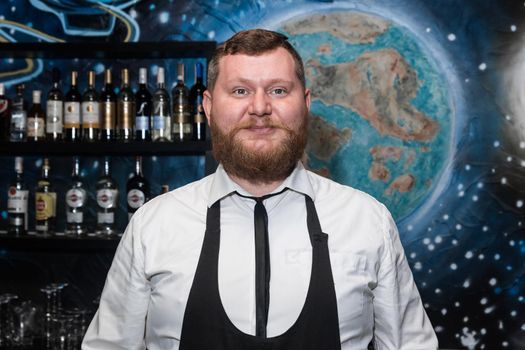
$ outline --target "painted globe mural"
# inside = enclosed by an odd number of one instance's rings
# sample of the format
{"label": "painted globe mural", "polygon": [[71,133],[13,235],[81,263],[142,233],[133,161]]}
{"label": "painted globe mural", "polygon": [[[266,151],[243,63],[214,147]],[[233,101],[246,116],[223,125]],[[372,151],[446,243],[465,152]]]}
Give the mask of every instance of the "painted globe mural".
{"label": "painted globe mural", "polygon": [[306,163],[308,168],[320,174],[370,193],[388,207],[396,219],[400,219],[412,213],[434,189],[445,169],[448,160],[451,156],[453,108],[440,67],[421,42],[406,28],[380,16],[352,11],[319,13],[290,19],[280,23],[279,31],[287,35],[302,56],[305,63],[307,83],[313,93],[309,141]]}

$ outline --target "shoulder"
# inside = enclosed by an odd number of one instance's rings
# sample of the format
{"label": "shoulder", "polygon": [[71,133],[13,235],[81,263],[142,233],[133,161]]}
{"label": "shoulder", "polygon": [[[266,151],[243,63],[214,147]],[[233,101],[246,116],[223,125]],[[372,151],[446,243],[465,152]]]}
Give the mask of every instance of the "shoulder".
{"label": "shoulder", "polygon": [[322,206],[327,205],[330,207],[337,206],[340,210],[344,211],[348,210],[354,212],[365,212],[369,215],[383,218],[386,215],[390,215],[387,208],[379,201],[368,193],[347,185],[342,184],[307,170],[308,176],[315,194],[315,200],[316,206]]}
{"label": "shoulder", "polygon": [[161,195],[157,196],[146,203],[132,216],[136,224],[144,225],[172,223],[176,220],[184,219],[193,213],[197,213],[205,215],[207,206],[207,199],[209,195],[209,191],[211,184],[212,174],[202,179],[188,184]]}

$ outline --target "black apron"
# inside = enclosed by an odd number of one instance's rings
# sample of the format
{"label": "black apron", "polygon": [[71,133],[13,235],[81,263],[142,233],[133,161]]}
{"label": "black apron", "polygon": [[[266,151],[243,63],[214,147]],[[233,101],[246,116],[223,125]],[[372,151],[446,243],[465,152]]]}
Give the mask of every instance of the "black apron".
{"label": "black apron", "polygon": [[206,230],[201,253],[185,310],[181,334],[179,350],[341,350],[337,305],[327,243],[328,235],[322,232],[313,201],[310,197],[305,196],[307,212],[307,223],[312,249],[312,268],[310,282],[304,306],[297,320],[286,332],[276,337],[264,338],[243,333],[229,319],[220,300],[218,280],[218,263],[220,243],[220,200],[207,210]]}

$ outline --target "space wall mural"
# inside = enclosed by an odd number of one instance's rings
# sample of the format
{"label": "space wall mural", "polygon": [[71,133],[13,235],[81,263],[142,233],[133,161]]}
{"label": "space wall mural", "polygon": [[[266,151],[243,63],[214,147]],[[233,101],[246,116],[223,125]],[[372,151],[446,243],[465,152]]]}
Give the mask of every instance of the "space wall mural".
{"label": "space wall mural", "polygon": [[[397,222],[407,257],[427,310],[443,348],[494,349],[525,349],[525,91],[525,6],[523,1],[387,0],[307,1],[303,0],[265,1],[204,0],[200,1],[92,0],[5,0],[0,3],[0,42],[141,41],[211,40],[220,43],[239,30],[260,27],[279,31],[288,36],[304,59],[308,86],[313,96],[308,146],[304,161],[310,170],[369,193],[388,206]],[[167,182],[174,188],[204,176],[202,157],[148,158],[145,168],[156,188]],[[48,89],[51,66],[75,64],[39,59],[15,59],[0,57],[0,79],[13,94],[15,84],[22,83]],[[1,161],[0,188],[5,188],[12,173],[12,159],[4,156]],[[86,159],[84,175],[93,182],[99,172],[97,159]],[[27,161],[29,176],[37,177],[42,158],[34,157]],[[108,62],[92,60],[86,64],[101,77]],[[131,160],[123,160],[127,167],[115,170],[125,179],[131,170]],[[69,161],[56,159],[57,169],[69,169]],[[69,173],[56,171],[66,184]],[[175,71],[168,71],[169,82],[175,82]],[[9,252],[3,252],[0,259],[10,259]],[[152,76],[157,66],[150,67]],[[5,206],[5,193],[0,204]]]}

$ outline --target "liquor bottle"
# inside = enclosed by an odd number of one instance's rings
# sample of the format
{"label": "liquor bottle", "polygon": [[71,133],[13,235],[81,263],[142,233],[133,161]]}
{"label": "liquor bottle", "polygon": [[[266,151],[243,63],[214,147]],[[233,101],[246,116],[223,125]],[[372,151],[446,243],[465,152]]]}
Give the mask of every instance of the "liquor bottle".
{"label": "liquor bottle", "polygon": [[206,139],[206,118],[204,110],[202,104],[203,97],[203,93],[206,89],[203,83],[203,65],[199,62],[195,64],[195,84],[191,87],[189,96],[190,100],[190,104],[193,117],[193,139],[203,141]]}
{"label": "liquor bottle", "polygon": [[97,226],[96,233],[100,235],[110,236],[115,234],[115,214],[118,202],[118,188],[115,180],[111,176],[110,164],[109,157],[105,157],[103,171],[96,184],[97,214]]}
{"label": "liquor bottle", "polygon": [[53,233],[55,228],[56,212],[56,193],[53,188],[49,176],[50,167],[49,160],[45,157],[42,168],[42,177],[38,180],[35,195],[36,224],[35,227],[37,234],[43,234],[45,235]]}
{"label": "liquor bottle", "polygon": [[45,114],[41,106],[41,90],[34,90],[32,94],[33,102],[32,106],[28,114],[27,123],[27,139],[30,141],[42,141],[45,136]]}
{"label": "liquor bottle", "polygon": [[150,187],[148,181],[144,177],[142,171],[142,157],[137,155],[135,163],[135,173],[127,182],[126,188],[127,192],[127,200],[128,220],[130,220],[135,211],[137,211],[143,204],[149,200],[150,194]]}
{"label": "liquor bottle", "polygon": [[173,115],[173,128],[172,132],[174,141],[186,141],[192,139],[192,125],[189,101],[189,92],[184,83],[184,64],[180,62],[177,66],[177,84],[172,88],[173,103],[173,107],[172,111]]}
{"label": "liquor bottle", "polygon": [[46,123],[46,131],[47,139],[53,141],[62,140],[63,124],[63,94],[59,87],[60,81],[60,72],[57,68],[53,68],[52,73],[52,88],[49,92],[47,98],[46,112],[47,116]]}
{"label": "liquor bottle", "polygon": [[24,92],[25,86],[22,84],[18,84],[16,87],[16,95],[12,103],[11,123],[10,128],[10,141],[15,142],[22,141],[26,141],[27,133],[27,106],[26,102],[24,98]]}
{"label": "liquor bottle", "polygon": [[73,161],[71,183],[66,193],[66,234],[78,236],[86,233],[86,229],[84,223],[84,209],[86,205],[87,196],[80,176],[79,157],[73,157]]}
{"label": "liquor bottle", "polygon": [[8,141],[10,132],[11,114],[11,101],[5,95],[5,87],[3,83],[0,83],[0,141]]}
{"label": "liquor bottle", "polygon": [[138,141],[151,141],[150,128],[150,124],[152,104],[152,98],[151,94],[148,90],[147,85],[147,68],[139,68],[139,88],[135,96],[136,104],[135,127],[135,139]]}
{"label": "liquor bottle", "polygon": [[9,186],[8,195],[7,208],[9,220],[8,221],[8,234],[13,235],[19,235],[27,233],[28,223],[28,200],[29,192],[22,178],[23,174],[23,161],[22,157],[15,157],[15,170],[16,176],[14,180]]}
{"label": "liquor bottle", "polygon": [[71,84],[68,92],[66,93],[64,105],[64,126],[65,140],[71,142],[76,142],[81,141],[81,105],[82,97],[77,87],[77,83],[78,73],[75,71],[71,71]]}
{"label": "liquor bottle", "polygon": [[119,140],[124,141],[131,141],[133,134],[133,118],[135,115],[135,98],[132,90],[129,83],[129,73],[127,69],[122,69],[122,81],[121,90],[118,96],[118,107],[117,111],[118,115],[117,121],[118,135]]}
{"label": "liquor bottle", "polygon": [[103,141],[114,141],[116,138],[116,103],[117,99],[112,81],[112,74],[110,69],[105,69],[105,84],[100,96],[101,110],[101,120],[102,126],[100,139]]}
{"label": "liquor bottle", "polygon": [[160,67],[159,66],[157,74],[157,87],[153,96],[153,111],[151,132],[153,141],[171,141],[171,132],[172,120],[170,110],[171,108],[169,95],[165,87],[165,73],[164,68]]}
{"label": "liquor bottle", "polygon": [[95,89],[95,71],[88,71],[88,86],[82,97],[82,117],[81,115],[82,123],[82,132],[84,141],[91,142],[98,140],[98,137],[100,125],[100,110],[98,94]]}

